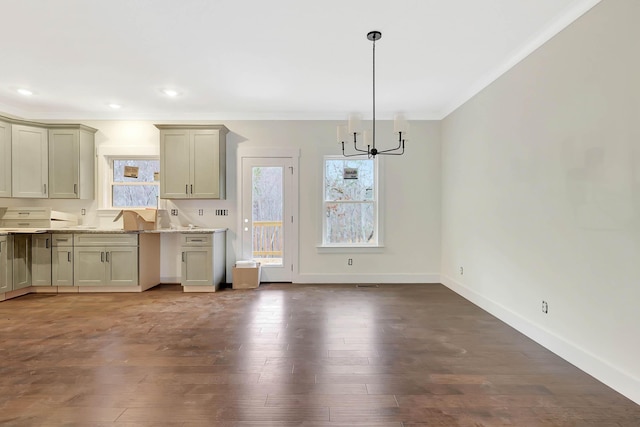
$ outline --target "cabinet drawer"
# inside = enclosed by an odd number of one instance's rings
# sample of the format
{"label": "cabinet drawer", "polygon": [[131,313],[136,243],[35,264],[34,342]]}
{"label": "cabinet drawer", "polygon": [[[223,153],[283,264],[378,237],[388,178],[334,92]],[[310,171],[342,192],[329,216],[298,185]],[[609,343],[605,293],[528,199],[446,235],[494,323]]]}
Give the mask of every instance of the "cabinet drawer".
{"label": "cabinet drawer", "polygon": [[182,246],[211,246],[212,242],[212,234],[204,234],[182,233],[180,241]]}
{"label": "cabinet drawer", "polygon": [[138,246],[138,234],[110,234],[88,233],[76,233],[73,238],[74,246]]}
{"label": "cabinet drawer", "polygon": [[51,208],[28,208],[22,209],[12,208],[8,208],[6,212],[3,217],[6,220],[49,220],[51,217]]}
{"label": "cabinet drawer", "polygon": [[65,246],[73,246],[73,235],[71,234],[57,234],[57,233],[52,235],[52,244],[54,247]]}
{"label": "cabinet drawer", "polygon": [[5,219],[0,221],[2,228],[39,228],[43,229],[50,228],[50,220],[44,219],[36,219],[27,218],[23,219]]}

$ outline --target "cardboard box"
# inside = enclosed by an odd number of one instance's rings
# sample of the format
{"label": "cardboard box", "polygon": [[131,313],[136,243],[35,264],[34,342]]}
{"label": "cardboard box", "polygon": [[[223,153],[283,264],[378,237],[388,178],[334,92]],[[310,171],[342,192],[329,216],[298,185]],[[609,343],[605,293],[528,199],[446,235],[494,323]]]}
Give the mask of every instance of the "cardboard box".
{"label": "cardboard box", "polygon": [[157,209],[129,209],[121,210],[115,218],[114,222],[118,220],[122,217],[123,219],[123,230],[156,230],[158,223]]}
{"label": "cardboard box", "polygon": [[251,289],[258,288],[260,283],[260,276],[261,270],[260,263],[256,263],[256,267],[240,267],[234,266],[232,272],[232,289]]}

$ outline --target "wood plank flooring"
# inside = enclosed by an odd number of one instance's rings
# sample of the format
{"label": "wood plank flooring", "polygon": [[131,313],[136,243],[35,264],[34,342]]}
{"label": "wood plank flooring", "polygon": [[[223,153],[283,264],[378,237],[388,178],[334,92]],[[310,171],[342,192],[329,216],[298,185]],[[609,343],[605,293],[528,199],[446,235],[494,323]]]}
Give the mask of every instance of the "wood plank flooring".
{"label": "wood plank flooring", "polygon": [[245,291],[231,290],[207,294],[182,294],[178,287],[162,286],[141,294],[34,294],[0,303],[0,424],[10,426],[198,426],[415,427],[438,426],[640,426],[640,407],[440,285],[381,285],[375,288],[346,285],[271,285]]}

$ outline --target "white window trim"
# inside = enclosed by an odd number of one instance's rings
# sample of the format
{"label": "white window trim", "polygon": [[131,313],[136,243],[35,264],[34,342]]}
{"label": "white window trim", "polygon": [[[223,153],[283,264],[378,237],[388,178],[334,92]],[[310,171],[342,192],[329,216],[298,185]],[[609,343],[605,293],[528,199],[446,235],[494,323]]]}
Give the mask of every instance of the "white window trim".
{"label": "white window trim", "polygon": [[139,159],[160,158],[159,147],[149,146],[122,146],[114,145],[112,146],[100,146],[98,150],[97,172],[98,180],[97,192],[98,208],[98,215],[110,215],[121,210],[121,208],[113,208],[111,205],[111,188],[112,160],[124,158]]}
{"label": "white window trim", "polygon": [[[339,160],[346,158],[340,155],[324,155],[321,164],[322,172],[318,175],[321,176],[320,209],[319,242],[316,246],[318,253],[350,253],[373,252],[381,252],[384,247],[384,229],[383,200],[384,190],[383,186],[384,180],[384,161],[379,157],[375,158],[374,176],[375,194],[375,206],[374,215],[376,219],[377,229],[375,232],[377,236],[377,242],[372,244],[330,244],[324,242],[324,238],[326,229],[325,210],[325,176],[326,170],[325,161],[334,159]],[[368,159],[366,155],[360,156],[349,157],[349,159],[358,160],[364,160]]]}

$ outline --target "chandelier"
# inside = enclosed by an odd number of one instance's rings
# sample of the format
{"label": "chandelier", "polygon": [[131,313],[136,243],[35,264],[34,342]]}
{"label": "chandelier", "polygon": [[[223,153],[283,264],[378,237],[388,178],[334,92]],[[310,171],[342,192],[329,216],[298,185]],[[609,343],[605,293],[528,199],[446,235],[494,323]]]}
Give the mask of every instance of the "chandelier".
{"label": "chandelier", "polygon": [[[363,132],[361,115],[355,114],[349,115],[348,126],[344,125],[338,126],[338,142],[341,142],[343,156],[348,157],[367,155],[368,158],[374,158],[378,155],[404,155],[405,139],[408,132],[408,123],[402,115],[396,115],[394,119],[394,131],[398,136],[397,146],[380,150],[376,146],[376,112],[375,97],[376,93],[375,88],[375,42],[381,39],[382,35],[380,31],[370,31],[367,35],[367,39],[372,41],[373,49],[373,109],[372,130]],[[353,144],[353,151],[349,153],[345,152],[345,142],[352,138]]]}

